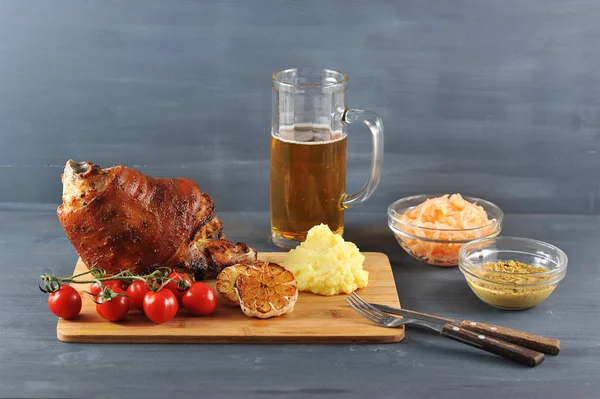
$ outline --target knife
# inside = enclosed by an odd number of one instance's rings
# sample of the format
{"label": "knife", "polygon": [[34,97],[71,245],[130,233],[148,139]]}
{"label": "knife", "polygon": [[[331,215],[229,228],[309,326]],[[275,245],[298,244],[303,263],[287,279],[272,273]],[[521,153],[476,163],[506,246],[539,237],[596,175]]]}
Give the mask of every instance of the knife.
{"label": "knife", "polygon": [[486,323],[468,320],[457,320],[409,310],[395,308],[384,305],[371,303],[371,305],[385,312],[399,315],[442,325],[449,324],[474,332],[484,334],[524,347],[548,354],[557,355],[560,350],[560,342],[559,340],[536,335],[522,331]]}
{"label": "knife", "polygon": [[402,327],[408,324],[416,324],[424,326],[439,332],[441,336],[505,358],[512,361],[532,367],[536,366],[543,362],[545,357],[543,353],[479,333],[474,332],[449,323],[442,324],[435,322],[427,321],[410,316],[401,317],[391,316],[380,310],[362,299],[357,293],[352,293],[345,298],[346,301],[357,313],[378,326],[390,328],[397,328]]}

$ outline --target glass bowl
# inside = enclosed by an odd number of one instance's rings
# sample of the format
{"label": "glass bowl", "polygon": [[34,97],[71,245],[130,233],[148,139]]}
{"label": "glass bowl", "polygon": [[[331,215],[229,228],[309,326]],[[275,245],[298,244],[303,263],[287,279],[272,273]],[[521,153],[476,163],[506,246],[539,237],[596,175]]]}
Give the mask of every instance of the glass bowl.
{"label": "glass bowl", "polygon": [[388,225],[394,234],[401,247],[414,258],[432,265],[446,267],[458,266],[458,252],[464,244],[483,237],[495,237],[500,233],[503,219],[503,212],[499,207],[492,203],[476,197],[463,196],[463,199],[483,207],[492,223],[481,227],[466,229],[441,229],[418,226],[400,220],[399,216],[430,198],[438,197],[445,194],[421,194],[400,199],[391,204],[388,209]]}
{"label": "glass bowl", "polygon": [[[566,274],[568,259],[565,253],[553,245],[540,241],[526,238],[510,237],[497,237],[480,239],[463,246],[459,252],[459,267],[472,291],[484,302],[496,308],[511,310],[520,310],[530,308],[540,303],[549,297]],[[546,272],[532,273],[511,273],[500,271],[492,271],[481,266],[486,263],[510,260],[526,263],[533,266],[545,268]]]}

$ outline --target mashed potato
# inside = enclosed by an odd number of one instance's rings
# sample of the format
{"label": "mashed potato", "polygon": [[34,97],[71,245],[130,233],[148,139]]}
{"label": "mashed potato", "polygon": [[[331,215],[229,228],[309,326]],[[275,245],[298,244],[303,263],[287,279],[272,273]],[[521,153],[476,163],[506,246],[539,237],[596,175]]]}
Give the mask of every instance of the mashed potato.
{"label": "mashed potato", "polygon": [[307,291],[322,295],[334,295],[342,293],[349,294],[359,288],[367,287],[369,273],[363,267],[364,257],[354,243],[344,241],[342,237],[333,233],[327,225],[321,224],[310,229],[304,242],[289,252],[284,262],[283,266],[294,274],[299,291]]}

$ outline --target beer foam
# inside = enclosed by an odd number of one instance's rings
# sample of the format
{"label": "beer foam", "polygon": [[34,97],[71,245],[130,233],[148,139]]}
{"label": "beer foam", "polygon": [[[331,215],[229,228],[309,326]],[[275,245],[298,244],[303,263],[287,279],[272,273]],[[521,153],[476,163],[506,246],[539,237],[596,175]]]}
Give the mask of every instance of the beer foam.
{"label": "beer foam", "polygon": [[[285,129],[286,135],[295,137],[294,139],[283,137],[280,129],[280,134],[276,135],[273,131],[271,134],[274,138],[283,142],[294,144],[311,145],[315,145],[328,144],[336,142],[345,139],[347,135],[343,132],[339,131],[330,131],[319,133],[320,132]],[[304,141],[296,139],[299,135],[303,135],[307,138],[312,139],[316,137],[322,136],[326,134],[334,137],[329,139],[324,140],[312,141]]]}

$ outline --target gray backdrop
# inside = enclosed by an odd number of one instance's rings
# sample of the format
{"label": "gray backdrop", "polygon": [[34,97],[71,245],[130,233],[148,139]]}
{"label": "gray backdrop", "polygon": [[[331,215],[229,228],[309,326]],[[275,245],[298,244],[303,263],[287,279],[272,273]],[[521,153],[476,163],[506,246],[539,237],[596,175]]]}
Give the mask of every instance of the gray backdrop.
{"label": "gray backdrop", "polygon": [[[197,397],[223,396],[236,398],[303,397],[514,398],[597,398],[600,339],[597,252],[600,233],[600,0],[402,0],[326,1],[29,0],[0,0],[0,268],[4,281],[0,294],[0,397]],[[228,238],[248,242],[260,252],[277,249],[269,243],[268,196],[269,161],[270,75],[276,69],[307,65],[342,69],[350,75],[349,105],[379,111],[386,126],[385,168],[381,186],[369,203],[347,213],[345,237],[364,250],[388,253],[403,307],[451,317],[485,321],[561,339],[561,354],[530,371],[411,327],[400,345],[276,345],[272,346],[184,345],[66,345],[56,340],[56,320],[33,281],[42,271],[63,276],[70,274],[77,256],[62,230],[53,209],[61,198],[60,172],[67,159],[89,159],[101,165],[126,164],[154,176],[188,176],[214,197]],[[488,307],[471,294],[459,270],[425,267],[400,249],[385,223],[385,207],[400,196],[433,191],[456,191],[488,198],[509,212],[502,234],[536,238],[558,245],[569,255],[569,274],[548,300],[527,312],[505,312]],[[370,137],[365,128],[353,126],[349,133],[349,189],[358,189],[368,175]]]}
{"label": "gray backdrop", "polygon": [[[61,192],[60,174],[66,159],[90,160],[103,166],[118,164],[133,166],[152,176],[188,176],[215,198],[218,211],[264,211],[268,209],[270,74],[276,69],[306,65],[343,69],[350,76],[349,105],[374,110],[383,117],[386,130],[384,177],[374,199],[360,208],[384,212],[388,204],[399,197],[422,192],[443,191],[473,194],[495,201],[507,212],[599,213],[600,112],[600,1],[505,0],[501,1],[460,0],[282,1],[112,1],[50,0],[42,1],[0,0],[0,202],[59,204]],[[350,128],[349,189],[358,189],[367,177],[369,133],[361,127]]]}

